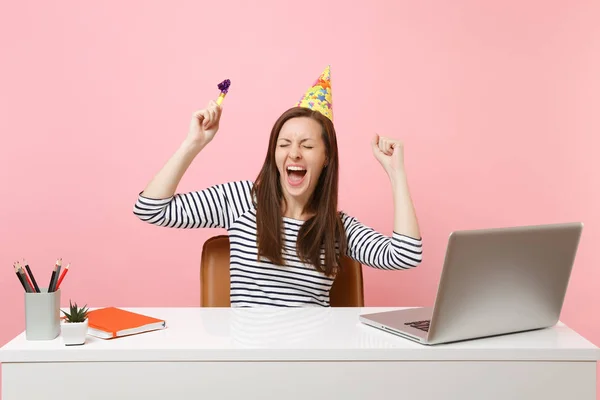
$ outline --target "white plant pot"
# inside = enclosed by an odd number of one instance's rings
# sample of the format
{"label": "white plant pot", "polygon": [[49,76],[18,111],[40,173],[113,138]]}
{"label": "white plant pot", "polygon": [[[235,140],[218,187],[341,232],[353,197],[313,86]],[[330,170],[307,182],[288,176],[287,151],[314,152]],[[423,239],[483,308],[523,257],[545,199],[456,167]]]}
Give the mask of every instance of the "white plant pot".
{"label": "white plant pot", "polygon": [[72,323],[64,321],[61,322],[61,334],[64,344],[68,346],[73,345],[81,345],[85,343],[86,336],[88,331],[88,321],[87,319],[83,322]]}

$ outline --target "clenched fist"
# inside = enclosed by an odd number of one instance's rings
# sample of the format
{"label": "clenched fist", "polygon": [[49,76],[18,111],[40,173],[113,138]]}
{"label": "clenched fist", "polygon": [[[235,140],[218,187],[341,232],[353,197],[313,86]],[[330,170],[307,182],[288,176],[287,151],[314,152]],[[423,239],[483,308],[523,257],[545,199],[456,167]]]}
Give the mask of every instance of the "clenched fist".
{"label": "clenched fist", "polygon": [[392,177],[397,173],[404,173],[404,152],[403,143],[400,141],[392,138],[380,136],[376,134],[371,143],[374,156],[381,164],[389,176]]}
{"label": "clenched fist", "polygon": [[206,108],[199,110],[194,113],[190,122],[189,132],[186,141],[192,145],[202,147],[206,146],[215,136],[219,128],[219,124],[222,112],[222,106],[211,100]]}

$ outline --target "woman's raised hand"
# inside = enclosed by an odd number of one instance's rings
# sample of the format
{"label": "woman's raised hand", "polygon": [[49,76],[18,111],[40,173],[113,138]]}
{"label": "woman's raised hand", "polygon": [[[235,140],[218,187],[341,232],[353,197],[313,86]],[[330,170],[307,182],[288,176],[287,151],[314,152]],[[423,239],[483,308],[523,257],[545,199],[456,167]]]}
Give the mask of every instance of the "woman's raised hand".
{"label": "woman's raised hand", "polygon": [[187,142],[195,147],[203,148],[214,138],[219,128],[219,125],[222,112],[222,106],[218,105],[215,101],[211,100],[206,108],[199,110],[194,113],[190,122],[189,132],[185,142]]}

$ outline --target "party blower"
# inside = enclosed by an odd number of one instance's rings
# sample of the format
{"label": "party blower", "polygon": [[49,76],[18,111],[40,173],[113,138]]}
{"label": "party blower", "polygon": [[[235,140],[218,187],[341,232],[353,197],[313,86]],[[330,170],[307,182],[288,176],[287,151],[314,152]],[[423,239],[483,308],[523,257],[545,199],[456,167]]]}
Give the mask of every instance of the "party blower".
{"label": "party blower", "polygon": [[229,79],[227,79],[218,84],[218,88],[221,92],[216,102],[219,105],[221,105],[224,99],[228,92],[231,82]]}

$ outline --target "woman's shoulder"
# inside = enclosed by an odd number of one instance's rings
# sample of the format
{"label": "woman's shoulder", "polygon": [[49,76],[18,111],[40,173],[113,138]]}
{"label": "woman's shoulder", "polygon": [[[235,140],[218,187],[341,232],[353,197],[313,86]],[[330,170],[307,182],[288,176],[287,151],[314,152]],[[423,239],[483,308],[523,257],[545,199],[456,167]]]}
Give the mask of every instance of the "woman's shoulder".
{"label": "woman's shoulder", "polygon": [[253,191],[254,182],[250,180],[234,180],[232,181],[227,181],[217,185],[216,186],[221,193],[225,201],[231,208],[236,218],[244,214],[254,208]]}
{"label": "woman's shoulder", "polygon": [[372,228],[364,223],[358,218],[354,215],[352,215],[347,212],[343,210],[339,210],[338,214],[343,225],[346,231],[353,231],[357,229],[360,230],[366,229],[371,230]]}
{"label": "woman's shoulder", "polygon": [[217,185],[216,186],[228,191],[237,192],[242,192],[247,193],[251,192],[254,185],[254,182],[250,180],[233,180],[231,181],[227,181]]}
{"label": "woman's shoulder", "polygon": [[344,210],[339,210],[338,213],[338,215],[343,224],[346,225],[353,222],[358,222],[356,218],[348,213]]}
{"label": "woman's shoulder", "polygon": [[254,182],[250,180],[233,180],[231,181],[227,181],[216,186],[225,193],[226,196],[230,198],[242,199],[251,199],[254,183]]}

